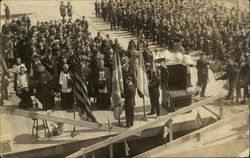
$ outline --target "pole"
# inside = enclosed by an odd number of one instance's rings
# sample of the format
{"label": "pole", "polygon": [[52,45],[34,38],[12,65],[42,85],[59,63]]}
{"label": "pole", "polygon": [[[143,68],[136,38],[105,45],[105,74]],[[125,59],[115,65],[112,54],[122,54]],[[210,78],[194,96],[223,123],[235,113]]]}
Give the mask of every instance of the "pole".
{"label": "pole", "polygon": [[219,101],[220,109],[220,120],[224,119],[223,118],[223,99],[222,97]]}
{"label": "pole", "polygon": [[145,97],[143,95],[143,118],[141,120],[148,122],[148,120],[146,116],[146,112],[145,101]]}
{"label": "pole", "polygon": [[[4,98],[4,91],[3,93],[4,86],[3,88],[4,82],[4,78],[5,78],[3,74],[4,73],[3,70],[3,45],[2,43],[0,47],[1,51],[0,49],[1,53],[0,56],[0,60],[1,72],[0,70],[2,78],[2,79],[1,83],[2,81],[1,86],[1,95],[0,106],[3,106],[4,100],[3,96]],[[2,42],[2,31],[0,34],[1,37],[0,38],[1,41],[0,42]],[[1,6],[2,6],[2,0],[0,0],[0,6]],[[1,18],[0,21],[0,26],[2,26],[1,22]],[[0,14],[1,12],[1,7],[0,7]]]}
{"label": "pole", "polygon": [[109,158],[114,158],[113,151],[113,144],[110,144],[109,147]]}
{"label": "pole", "polygon": [[145,101],[145,97],[143,95],[143,106],[144,114],[144,118],[146,118],[146,114]]}

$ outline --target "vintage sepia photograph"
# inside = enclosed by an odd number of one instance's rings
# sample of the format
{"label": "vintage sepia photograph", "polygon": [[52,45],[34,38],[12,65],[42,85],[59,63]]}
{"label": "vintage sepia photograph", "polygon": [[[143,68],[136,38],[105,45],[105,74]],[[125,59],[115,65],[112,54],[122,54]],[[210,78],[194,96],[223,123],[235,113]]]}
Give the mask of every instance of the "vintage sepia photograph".
{"label": "vintage sepia photograph", "polygon": [[250,23],[249,0],[0,0],[0,140],[0,157],[5,158],[140,158],[207,157],[249,157],[250,60]]}

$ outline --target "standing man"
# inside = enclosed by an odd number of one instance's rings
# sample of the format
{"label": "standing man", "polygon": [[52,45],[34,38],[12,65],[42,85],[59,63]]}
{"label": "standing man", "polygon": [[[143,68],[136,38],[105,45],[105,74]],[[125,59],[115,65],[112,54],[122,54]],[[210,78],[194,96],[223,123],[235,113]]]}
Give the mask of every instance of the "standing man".
{"label": "standing man", "polygon": [[60,9],[60,14],[62,17],[63,18],[62,21],[65,22],[66,11],[66,7],[63,2],[61,2]]}
{"label": "standing man", "polygon": [[9,20],[10,18],[10,11],[9,7],[5,4],[4,3],[5,8],[5,12],[6,20]]}
{"label": "standing man", "polygon": [[73,11],[72,10],[73,8],[70,2],[68,2],[68,4],[66,8],[67,8],[67,13],[69,17],[69,20],[72,20]]}
{"label": "standing man", "polygon": [[241,100],[241,104],[245,104],[246,102],[247,97],[249,97],[249,93],[250,77],[250,56],[249,52],[246,56],[246,62],[242,68],[241,69],[239,73],[239,77],[238,75],[239,80],[241,80],[244,90],[244,97],[242,101]]}
{"label": "standing man", "polygon": [[238,78],[239,71],[237,63],[234,63],[232,59],[230,57],[228,60],[228,64],[225,70],[225,74],[221,77],[216,80],[227,80],[228,78],[229,84],[228,95],[226,96],[226,100],[232,99],[230,100],[233,101],[233,94],[236,82],[237,76]]}
{"label": "standing man", "polygon": [[[208,77],[208,68],[209,62],[205,60],[205,55],[202,51],[201,54],[200,59],[197,60],[196,67],[198,71],[197,73],[198,79],[197,86],[199,90],[201,88],[200,98],[201,97],[205,97],[205,90],[207,85]],[[199,91],[198,89],[197,93],[198,96]]]}
{"label": "standing man", "polygon": [[97,1],[99,0],[96,0],[95,5],[95,7],[96,17],[100,17],[100,12],[101,6],[100,2]]}
{"label": "standing man", "polygon": [[150,99],[151,105],[151,112],[147,114],[150,115],[154,115],[156,113],[157,118],[159,115],[160,117],[160,109],[159,98],[160,94],[159,91],[160,81],[160,77],[159,73],[160,73],[156,67],[155,70],[151,64],[147,64],[149,68],[148,70],[149,86],[148,88],[149,92]]}
{"label": "standing man", "polygon": [[7,41],[5,45],[6,45],[5,48],[5,57],[7,57],[7,64],[8,68],[12,68],[13,67],[14,55],[13,48],[14,50],[14,45],[12,41],[10,36],[8,36],[6,37],[6,41]]}
{"label": "standing man", "polygon": [[134,118],[134,114],[135,98],[135,92],[136,88],[133,82],[133,78],[132,75],[127,75],[129,76],[125,76],[125,85],[124,89],[125,103],[125,111],[126,123],[126,127],[130,128],[131,127],[133,126]]}

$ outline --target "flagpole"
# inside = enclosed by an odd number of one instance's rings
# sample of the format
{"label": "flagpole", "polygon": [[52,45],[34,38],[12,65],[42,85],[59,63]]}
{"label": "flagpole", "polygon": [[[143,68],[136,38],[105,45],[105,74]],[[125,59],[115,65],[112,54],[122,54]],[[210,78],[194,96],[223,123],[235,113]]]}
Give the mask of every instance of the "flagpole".
{"label": "flagpole", "polygon": [[[146,117],[146,113],[145,102],[145,97],[143,93],[143,106],[144,116],[141,120],[148,122],[148,121]],[[140,43],[141,35],[139,35],[139,41],[138,39],[139,49],[139,53],[143,53],[141,51],[141,47]],[[143,64],[144,64],[144,63],[143,62]]]}
{"label": "flagpole", "polygon": [[143,95],[143,104],[144,116],[143,120],[146,121],[148,121],[146,117],[146,113],[145,102],[145,97]]}
{"label": "flagpole", "polygon": [[[74,80],[74,85],[73,94],[75,99],[74,104],[75,106],[73,108],[73,118],[75,121],[75,117],[76,103],[76,95],[74,91],[76,88],[76,84]],[[78,132],[76,132],[76,128],[74,124],[73,128],[73,132],[72,130],[71,134],[72,139],[74,136],[81,134]],[[75,65],[74,67],[74,78],[76,76]]]}

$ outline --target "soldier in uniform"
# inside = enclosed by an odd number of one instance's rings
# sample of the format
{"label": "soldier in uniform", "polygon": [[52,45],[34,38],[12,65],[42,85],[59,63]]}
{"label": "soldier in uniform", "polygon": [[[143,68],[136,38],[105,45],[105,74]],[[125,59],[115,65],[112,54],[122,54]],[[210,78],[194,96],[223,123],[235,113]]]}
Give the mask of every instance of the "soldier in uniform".
{"label": "soldier in uniform", "polygon": [[69,20],[72,20],[73,10],[72,11],[73,8],[70,2],[68,2],[66,9],[67,7],[67,15],[69,16]]}
{"label": "soldier in uniform", "polygon": [[148,67],[149,67],[147,71],[149,80],[149,87],[148,85],[150,99],[151,105],[151,112],[147,114],[150,115],[154,115],[156,113],[157,118],[159,115],[160,117],[160,107],[159,100],[160,92],[159,94],[160,78],[160,73],[158,69],[156,68],[154,69],[152,65],[149,63],[148,62]]}
{"label": "soldier in uniform", "polygon": [[60,9],[60,15],[61,15],[63,19],[62,18],[63,23],[65,21],[66,11],[66,7],[63,2],[61,2]]}
{"label": "soldier in uniform", "polygon": [[134,118],[134,114],[135,98],[135,92],[136,88],[134,82],[133,82],[134,80],[131,74],[126,74],[128,75],[124,76],[125,80],[124,80],[125,82],[124,89],[125,103],[124,101],[125,105],[125,111],[126,123],[126,127],[130,128],[131,127],[133,126]]}
{"label": "soldier in uniform", "polygon": [[10,11],[9,7],[5,4],[4,3],[5,9],[5,14],[6,20],[9,20],[10,18]]}
{"label": "soldier in uniform", "polygon": [[97,1],[99,0],[96,0],[95,5],[95,7],[96,17],[100,17],[100,12],[101,6],[100,2]]}
{"label": "soldier in uniform", "polygon": [[246,62],[242,68],[241,68],[239,73],[238,80],[240,80],[242,83],[244,90],[244,97],[242,101],[241,100],[241,104],[245,104],[246,102],[247,97],[249,97],[249,93],[250,77],[250,54],[247,54],[246,57]]}
{"label": "soldier in uniform", "polygon": [[237,77],[239,73],[239,71],[237,63],[234,63],[232,59],[230,57],[228,60],[228,64],[225,70],[225,74],[216,80],[227,80],[228,78],[229,84],[228,95],[226,96],[226,100],[227,100],[231,99],[233,102],[233,94],[236,82]]}
{"label": "soldier in uniform", "polygon": [[117,20],[117,16],[116,11],[117,10],[113,9],[110,11],[110,18],[111,26],[111,30],[115,29],[116,28]]}

